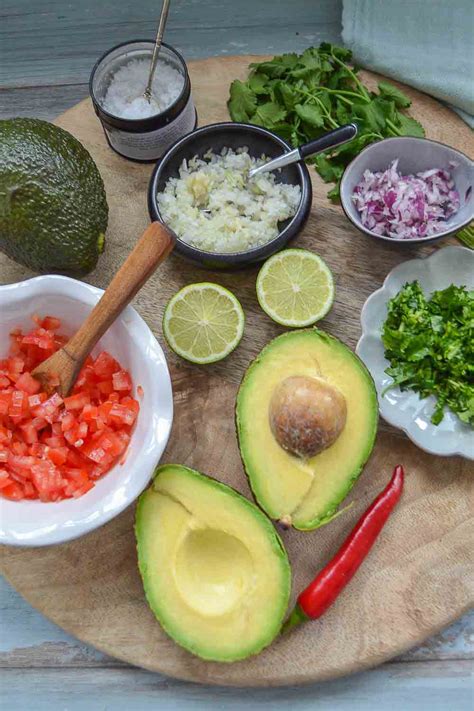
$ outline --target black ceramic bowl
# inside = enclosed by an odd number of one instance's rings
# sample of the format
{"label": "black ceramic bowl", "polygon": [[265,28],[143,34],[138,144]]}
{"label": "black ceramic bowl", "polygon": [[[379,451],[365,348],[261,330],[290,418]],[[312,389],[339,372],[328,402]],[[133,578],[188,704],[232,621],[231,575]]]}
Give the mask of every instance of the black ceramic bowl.
{"label": "black ceramic bowl", "polygon": [[[164,155],[157,164],[152,174],[148,190],[148,206],[151,219],[165,223],[157,206],[156,195],[163,190],[169,177],[179,177],[179,167],[184,159],[190,159],[197,155],[202,157],[210,148],[217,154],[225,147],[235,149],[246,146],[251,156],[260,157],[263,153],[270,159],[290,150],[290,146],[275,134],[259,126],[240,123],[215,123],[200,128],[178,140]],[[310,176],[304,163],[296,163],[285,167],[275,173],[277,181],[297,185],[301,187],[301,200],[296,213],[293,217],[281,223],[279,236],[264,245],[243,252],[221,253],[204,251],[177,239],[175,250],[185,257],[208,268],[236,268],[261,262],[283,247],[300,232],[309,215],[312,199],[312,190]]]}

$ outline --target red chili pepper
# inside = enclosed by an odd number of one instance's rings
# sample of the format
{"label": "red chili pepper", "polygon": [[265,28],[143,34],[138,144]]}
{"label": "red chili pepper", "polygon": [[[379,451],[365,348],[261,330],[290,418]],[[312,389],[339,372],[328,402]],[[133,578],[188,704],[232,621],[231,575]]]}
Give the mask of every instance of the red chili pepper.
{"label": "red chili pepper", "polygon": [[297,625],[310,619],[317,619],[329,608],[356,572],[370,550],[393,509],[399,500],[403,489],[404,473],[402,465],[396,465],[391,479],[386,487],[377,497],[362,516],[339,550],[329,563],[321,570],[310,584],[299,596],[295,607],[281,630],[285,632]]}

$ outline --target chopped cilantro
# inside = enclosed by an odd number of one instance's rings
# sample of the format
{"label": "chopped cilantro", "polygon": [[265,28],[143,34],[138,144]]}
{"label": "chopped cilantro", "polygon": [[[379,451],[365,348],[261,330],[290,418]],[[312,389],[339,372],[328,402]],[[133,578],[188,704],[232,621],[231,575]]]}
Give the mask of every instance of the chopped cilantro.
{"label": "chopped cilantro", "polygon": [[405,285],[388,303],[388,315],[383,327],[382,338],[385,349],[385,356],[390,363],[385,372],[394,379],[388,389],[397,386],[402,390],[415,390],[422,399],[432,394],[438,399],[431,420],[436,426],[442,421],[445,407],[449,407],[463,423],[474,425],[474,291],[469,291],[463,286],[452,285],[445,289],[434,292],[430,299],[426,298],[418,282],[414,281]]}

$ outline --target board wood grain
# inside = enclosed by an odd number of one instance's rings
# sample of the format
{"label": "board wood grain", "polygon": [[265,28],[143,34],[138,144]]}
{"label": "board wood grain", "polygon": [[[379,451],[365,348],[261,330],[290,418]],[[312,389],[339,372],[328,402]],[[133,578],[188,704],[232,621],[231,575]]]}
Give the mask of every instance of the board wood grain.
{"label": "board wood grain", "polygon": [[[440,459],[422,452],[396,432],[381,431],[372,457],[350,498],[354,506],[326,527],[311,533],[283,532],[294,571],[294,592],[300,589],[336,549],[370,500],[386,481],[393,465],[401,461],[407,469],[406,490],[402,501],[372,553],[351,584],[324,618],[301,628],[252,659],[230,665],[204,662],[183,651],[165,636],[146,605],[136,565],[132,507],[102,529],[69,544],[40,550],[3,548],[0,569],[28,601],[69,632],[106,653],[133,664],[181,678],[208,683],[269,686],[328,679],[372,666],[397,654],[426,638],[467,610],[474,600],[472,465],[459,458]],[[240,460],[234,431],[233,408],[237,385],[249,361],[270,338],[282,331],[259,310],[255,295],[256,270],[217,274],[201,270],[173,256],[152,277],[135,300],[135,306],[161,340],[161,317],[166,300],[183,284],[204,280],[218,281],[234,291],[243,304],[248,320],[242,346],[224,362],[211,368],[188,366],[167,351],[174,384],[175,418],[165,461],[178,461],[215,476],[250,496]],[[437,247],[405,248],[398,245],[376,244],[352,229],[339,207],[327,203],[327,188],[312,171],[314,195],[312,216],[296,243],[319,252],[335,272],[337,288],[336,304],[321,326],[354,347],[359,334],[359,312],[366,297],[377,288],[391,267],[412,256],[428,254]],[[104,177],[111,211],[106,252],[88,281],[104,288],[147,224],[146,189],[151,167],[130,163],[110,152],[88,99],[61,116],[56,122],[76,135],[92,153]],[[190,73],[201,125],[227,119],[225,104],[230,80],[245,76],[250,57],[230,57],[190,63]],[[425,95],[404,87],[414,101],[412,114],[424,123],[428,137],[441,140],[471,155],[474,151],[472,132],[456,115]],[[0,282],[7,283],[31,276],[28,270],[2,257],[0,264]],[[366,74],[369,84],[377,79]]]}

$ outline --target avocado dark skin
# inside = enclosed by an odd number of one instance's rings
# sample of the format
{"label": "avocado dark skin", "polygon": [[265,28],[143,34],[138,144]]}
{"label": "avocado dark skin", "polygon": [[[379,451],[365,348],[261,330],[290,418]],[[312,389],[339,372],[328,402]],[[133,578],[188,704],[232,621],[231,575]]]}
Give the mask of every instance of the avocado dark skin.
{"label": "avocado dark skin", "polygon": [[86,274],[94,268],[103,249],[108,217],[108,208],[103,180],[93,159],[79,141],[66,131],[46,121],[28,118],[0,119],[0,250],[16,261],[38,272],[56,272],[79,276]]}

